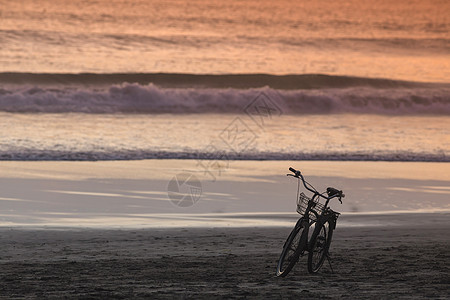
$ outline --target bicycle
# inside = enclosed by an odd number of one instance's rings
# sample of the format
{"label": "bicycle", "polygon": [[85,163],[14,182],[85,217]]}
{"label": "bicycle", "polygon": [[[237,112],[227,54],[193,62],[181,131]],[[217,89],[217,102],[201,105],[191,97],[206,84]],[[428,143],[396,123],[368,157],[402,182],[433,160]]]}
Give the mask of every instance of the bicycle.
{"label": "bicycle", "polygon": [[[342,205],[343,192],[329,186],[326,191],[327,197],[324,192],[320,193],[310,184],[306,182],[301,172],[290,167],[289,170],[295,174],[286,174],[298,179],[297,198],[297,211],[301,216],[285,242],[279,260],[277,267],[277,276],[284,277],[290,272],[301,256],[305,255],[308,251],[308,273],[317,273],[323,264],[326,257],[332,269],[328,251],[330,246],[333,233],[336,227],[337,219],[341,213],[333,211],[328,205],[331,199],[338,198]],[[304,187],[313,194],[312,198],[308,198],[302,191],[300,194],[300,181],[302,181]],[[324,205],[318,201],[322,198],[325,199]],[[310,228],[314,228],[310,234]]]}

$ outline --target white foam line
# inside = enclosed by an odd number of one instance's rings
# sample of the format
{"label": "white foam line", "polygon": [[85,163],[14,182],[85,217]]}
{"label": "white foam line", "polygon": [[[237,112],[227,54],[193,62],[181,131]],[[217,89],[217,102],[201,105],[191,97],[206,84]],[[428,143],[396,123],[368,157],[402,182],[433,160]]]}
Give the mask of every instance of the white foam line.
{"label": "white foam line", "polygon": [[425,188],[429,189],[444,190],[450,190],[450,187],[444,186],[422,186]]}
{"label": "white foam line", "polygon": [[126,192],[138,194],[142,194],[159,195],[167,195],[167,192],[153,191],[128,191]]}
{"label": "white foam line", "polygon": [[0,197],[0,201],[10,201],[25,202],[33,202],[35,201],[27,200],[23,199],[13,198]]}
{"label": "white foam line", "polygon": [[[90,192],[72,191],[51,190],[45,190],[45,192],[57,193],[75,195],[95,196],[102,197],[114,197],[127,198],[140,199],[153,200],[157,200],[159,201],[163,199],[161,198],[152,198],[140,196],[136,196],[123,194],[103,193]],[[164,199],[165,202],[168,199]]]}
{"label": "white foam line", "polygon": [[388,190],[401,191],[418,193],[420,192],[424,193],[441,194],[450,194],[450,190],[446,190],[430,189],[419,189],[413,188],[395,187],[390,187],[392,188],[387,188]]}
{"label": "white foam line", "polygon": [[202,194],[206,195],[215,196],[224,196],[228,197],[232,196],[231,194],[223,193],[208,192],[206,192]]}

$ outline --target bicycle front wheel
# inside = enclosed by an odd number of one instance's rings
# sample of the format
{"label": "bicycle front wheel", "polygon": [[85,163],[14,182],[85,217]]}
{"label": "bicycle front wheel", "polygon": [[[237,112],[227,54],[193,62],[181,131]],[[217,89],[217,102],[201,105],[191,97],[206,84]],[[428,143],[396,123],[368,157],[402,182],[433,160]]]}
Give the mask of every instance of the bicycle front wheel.
{"label": "bicycle front wheel", "polygon": [[330,247],[332,231],[330,229],[329,222],[322,224],[316,223],[316,226],[321,226],[316,229],[312,237],[311,237],[309,254],[308,255],[308,271],[311,273],[316,273],[321,268],[328,253],[329,245]]}
{"label": "bicycle front wheel", "polygon": [[302,235],[305,229],[305,222],[303,222],[303,219],[300,219],[288,237],[285,243],[281,254],[279,260],[277,268],[277,276],[281,277],[285,277],[289,273],[300,257],[306,249],[306,236]]}

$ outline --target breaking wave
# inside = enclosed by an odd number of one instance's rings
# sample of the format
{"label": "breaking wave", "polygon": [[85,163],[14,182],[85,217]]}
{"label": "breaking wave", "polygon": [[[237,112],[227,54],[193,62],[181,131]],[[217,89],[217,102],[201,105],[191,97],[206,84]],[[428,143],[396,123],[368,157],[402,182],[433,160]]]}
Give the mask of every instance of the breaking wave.
{"label": "breaking wave", "polygon": [[15,113],[136,113],[150,114],[169,113],[243,113],[245,108],[252,103],[276,106],[285,114],[369,113],[382,114],[450,114],[450,86],[440,85],[434,86],[416,85],[412,83],[355,78],[345,81],[342,77],[320,78],[316,87],[289,89],[275,88],[281,85],[288,85],[288,79],[262,87],[252,87],[248,84],[241,88],[228,84],[232,87],[217,87],[212,84],[191,83],[191,87],[163,87],[154,83],[113,83],[88,85],[50,84],[25,83],[21,84],[7,84],[0,88],[0,111]]}

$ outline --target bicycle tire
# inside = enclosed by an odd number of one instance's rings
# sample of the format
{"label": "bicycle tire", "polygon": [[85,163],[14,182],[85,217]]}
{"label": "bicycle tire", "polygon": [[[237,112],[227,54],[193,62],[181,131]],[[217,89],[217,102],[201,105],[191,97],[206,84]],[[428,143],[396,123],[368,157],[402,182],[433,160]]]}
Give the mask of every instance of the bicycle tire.
{"label": "bicycle tire", "polygon": [[297,262],[299,258],[303,254],[306,249],[306,244],[307,239],[304,235],[305,223],[302,218],[301,218],[291,232],[288,237],[284,245],[278,262],[277,269],[277,277],[284,277],[291,271],[293,267]]}
{"label": "bicycle tire", "polygon": [[328,221],[323,224],[320,224],[320,227],[316,229],[310,240],[310,247],[308,257],[308,273],[317,273],[322,266],[326,257],[328,254],[329,247],[330,247],[333,230],[330,229],[330,225]]}

